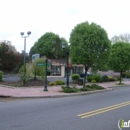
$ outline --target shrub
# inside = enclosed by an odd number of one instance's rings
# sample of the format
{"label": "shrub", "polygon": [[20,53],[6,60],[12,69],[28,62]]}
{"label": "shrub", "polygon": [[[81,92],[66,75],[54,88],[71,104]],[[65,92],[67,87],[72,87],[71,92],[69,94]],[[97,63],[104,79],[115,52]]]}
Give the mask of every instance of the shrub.
{"label": "shrub", "polygon": [[115,80],[113,81],[118,81],[118,79],[116,78],[112,78]]}
{"label": "shrub", "polygon": [[78,74],[72,74],[72,80],[76,80],[80,79],[80,75]]}
{"label": "shrub", "polygon": [[45,77],[45,73],[46,69],[45,71],[45,66],[37,66],[38,63],[45,63],[45,59],[43,58],[37,58],[39,59],[35,60],[33,67],[33,73],[36,77],[36,75],[41,77],[41,79],[44,79]]}
{"label": "shrub", "polygon": [[87,85],[84,87],[86,87],[90,88],[91,86],[92,85]]}
{"label": "shrub", "polygon": [[56,82],[50,82],[49,85],[51,86],[55,86],[56,84]]}
{"label": "shrub", "polygon": [[126,77],[127,75],[127,73],[126,72],[122,72],[122,77]]}
{"label": "shrub", "polygon": [[115,81],[114,78],[109,78],[109,81]]}
{"label": "shrub", "polygon": [[82,91],[89,91],[89,88],[88,87],[84,87],[79,89]]}
{"label": "shrub", "polygon": [[130,72],[122,72],[122,77],[123,77],[126,78],[124,77],[130,78]]}
{"label": "shrub", "polygon": [[80,90],[79,89],[75,87],[71,88],[70,87],[62,86],[62,88],[63,92],[68,93],[79,92]]}
{"label": "shrub", "polygon": [[96,84],[92,84],[90,88],[99,90],[104,89],[104,88]]}
{"label": "shrub", "polygon": [[23,85],[24,85],[29,82],[31,76],[30,76],[32,71],[30,67],[29,68],[29,64],[26,64],[25,68],[26,66],[26,71],[25,69],[26,73],[24,73],[24,66],[21,66],[19,70],[19,74],[21,81],[22,79]]}
{"label": "shrub", "polygon": [[108,79],[113,78],[112,76],[108,76]]}
{"label": "shrub", "polygon": [[102,77],[99,82],[103,82]]}
{"label": "shrub", "polygon": [[87,79],[88,82],[91,82],[92,78],[92,76],[88,76]]}
{"label": "shrub", "polygon": [[92,79],[92,80],[96,80],[96,82],[100,82],[101,80],[101,76],[98,74],[93,74]]}
{"label": "shrub", "polygon": [[118,80],[120,80],[120,77],[117,77]]}
{"label": "shrub", "polygon": [[57,80],[55,83],[57,84],[55,85],[64,85],[65,83],[65,82],[61,80]]}
{"label": "shrub", "polygon": [[4,72],[0,71],[0,81],[3,81],[3,73]]}
{"label": "shrub", "polygon": [[130,78],[130,74],[129,71],[126,75],[127,78]]}
{"label": "shrub", "polygon": [[86,91],[99,90],[104,89],[104,88],[96,84],[91,84],[93,85],[87,85],[83,88],[79,89],[82,91]]}
{"label": "shrub", "polygon": [[102,81],[105,82],[107,82],[109,79],[107,75],[103,75],[102,77]]}
{"label": "shrub", "polygon": [[96,80],[91,80],[91,83],[96,83]]}

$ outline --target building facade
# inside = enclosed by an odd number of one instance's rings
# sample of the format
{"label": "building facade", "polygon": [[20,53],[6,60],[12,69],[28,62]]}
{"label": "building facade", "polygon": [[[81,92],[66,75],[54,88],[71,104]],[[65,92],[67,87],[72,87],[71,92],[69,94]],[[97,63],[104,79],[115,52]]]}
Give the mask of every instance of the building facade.
{"label": "building facade", "polygon": [[[52,63],[52,66],[48,66],[47,68],[48,72],[47,70],[48,74],[48,77],[65,77],[67,72],[66,60],[62,60],[52,59],[48,59],[49,62]],[[69,61],[69,67],[68,65],[69,69],[69,75],[71,76],[73,74],[80,74],[84,72],[84,68],[83,65],[73,65],[75,64],[72,65]]]}

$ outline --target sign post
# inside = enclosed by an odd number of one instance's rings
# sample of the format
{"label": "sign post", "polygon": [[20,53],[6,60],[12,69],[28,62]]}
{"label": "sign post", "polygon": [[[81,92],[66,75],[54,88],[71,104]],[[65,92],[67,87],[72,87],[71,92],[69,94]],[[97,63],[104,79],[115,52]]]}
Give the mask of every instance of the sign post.
{"label": "sign post", "polygon": [[46,58],[45,63],[40,62],[42,63],[37,63],[37,66],[45,66],[45,73],[44,86],[44,90],[42,91],[48,91],[47,86],[47,66],[51,66],[53,64],[47,61],[49,60],[47,59]]}

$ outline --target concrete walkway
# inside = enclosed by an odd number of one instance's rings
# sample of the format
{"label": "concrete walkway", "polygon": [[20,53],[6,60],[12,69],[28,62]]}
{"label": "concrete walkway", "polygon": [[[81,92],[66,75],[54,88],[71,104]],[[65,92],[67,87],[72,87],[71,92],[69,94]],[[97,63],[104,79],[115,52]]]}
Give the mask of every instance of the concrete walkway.
{"label": "concrete walkway", "polygon": [[[93,93],[100,92],[104,91],[113,90],[114,85],[115,86],[119,86],[115,84],[117,83],[115,82],[110,82],[106,83],[99,83],[97,84],[107,89],[102,90],[90,91],[85,92],[73,93],[67,93],[61,92],[62,88],[61,90],[61,85],[59,86],[48,86],[48,91],[43,91],[44,87],[45,86],[41,87],[42,86],[38,87],[39,86],[35,87],[13,87],[4,85],[0,85],[0,97],[5,97],[22,98],[38,98],[45,97],[43,98],[52,97],[61,97],[68,96],[83,95]],[[123,83],[126,84],[122,86],[129,85],[130,87],[130,81],[123,81]],[[82,88],[82,86],[78,86],[78,85],[75,87]],[[87,84],[89,84],[88,82]]]}

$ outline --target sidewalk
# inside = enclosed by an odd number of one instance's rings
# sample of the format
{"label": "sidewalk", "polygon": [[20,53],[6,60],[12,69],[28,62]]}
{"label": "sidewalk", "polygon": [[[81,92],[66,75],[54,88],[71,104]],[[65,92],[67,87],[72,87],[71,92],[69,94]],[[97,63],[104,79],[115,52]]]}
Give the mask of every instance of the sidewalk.
{"label": "sidewalk", "polygon": [[[5,97],[22,98],[40,98],[57,97],[73,96],[80,95],[84,95],[92,93],[100,92],[109,90],[113,90],[113,87],[116,86],[118,86],[114,83],[116,82],[111,82],[107,83],[99,83],[97,84],[107,89],[102,90],[92,91],[85,92],[73,93],[65,93],[61,92],[61,86],[48,86],[48,91],[43,91],[44,87],[45,86],[41,87],[42,86],[38,87],[12,87],[4,85],[0,85],[0,97]],[[124,81],[123,82],[125,85],[122,86],[130,85],[130,81]],[[78,85],[75,87],[82,88],[82,86],[78,86]]]}

